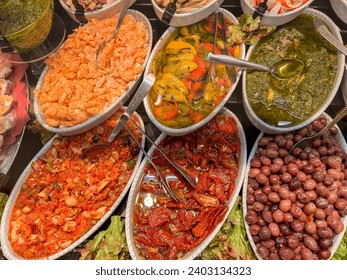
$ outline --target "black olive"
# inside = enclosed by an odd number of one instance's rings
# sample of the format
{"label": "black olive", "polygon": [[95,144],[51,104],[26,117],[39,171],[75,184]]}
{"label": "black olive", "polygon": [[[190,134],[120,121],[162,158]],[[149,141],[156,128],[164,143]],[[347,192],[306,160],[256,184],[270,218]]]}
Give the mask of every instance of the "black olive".
{"label": "black olive", "polygon": [[96,135],[94,135],[92,139],[93,143],[97,143],[100,139],[100,136]]}
{"label": "black olive", "polygon": [[122,145],[125,146],[131,145],[129,144],[131,143],[130,140],[128,138],[124,138]]}
{"label": "black olive", "polygon": [[139,154],[140,150],[140,148],[139,148],[136,146],[132,148],[131,153],[132,156],[137,156]]}

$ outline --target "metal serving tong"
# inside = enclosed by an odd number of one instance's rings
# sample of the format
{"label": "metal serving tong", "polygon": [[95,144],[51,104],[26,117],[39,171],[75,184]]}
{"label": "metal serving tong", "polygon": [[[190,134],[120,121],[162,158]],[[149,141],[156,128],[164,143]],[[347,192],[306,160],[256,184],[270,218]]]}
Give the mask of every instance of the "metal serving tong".
{"label": "metal serving tong", "polygon": [[176,11],[176,5],[178,0],[173,0],[173,1],[169,3],[169,4],[165,10],[161,20],[165,23],[165,24],[170,25],[171,20],[174,15]]}
{"label": "metal serving tong", "polygon": [[[203,97],[205,91],[208,83],[214,80],[215,76],[215,63],[213,62],[211,62],[209,66],[205,80],[200,90],[196,91],[196,92],[193,97],[193,100],[196,101]],[[213,50],[213,54],[215,53],[217,41],[218,27],[218,14],[215,13],[213,14],[215,19],[214,22],[214,35]]]}
{"label": "metal serving tong", "polygon": [[162,186],[166,193],[172,197],[176,201],[180,201],[181,199],[175,195],[170,186],[166,181],[160,172],[158,168],[151,159],[147,153],[126,124],[127,121],[129,120],[140,130],[143,135],[165,158],[186,180],[194,189],[196,183],[183,168],[178,165],[167,156],[154,142],[145,132],[135,121],[131,119],[131,116],[143,100],[143,99],[154,84],[155,78],[154,74],[148,74],[144,79],[139,88],[130,102],[125,113],[121,115],[118,123],[110,135],[105,143],[96,144],[90,147],[83,152],[82,158],[87,158],[94,159],[99,154],[109,147],[112,142],[119,133],[123,127],[127,130],[130,135],[153,166],[158,174]]}

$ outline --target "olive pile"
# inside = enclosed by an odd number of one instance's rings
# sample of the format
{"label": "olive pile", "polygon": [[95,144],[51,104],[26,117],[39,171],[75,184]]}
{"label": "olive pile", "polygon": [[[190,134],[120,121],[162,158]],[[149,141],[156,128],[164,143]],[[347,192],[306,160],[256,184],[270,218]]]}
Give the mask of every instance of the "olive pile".
{"label": "olive pile", "polygon": [[337,134],[337,128],[332,128],[329,133],[313,140],[312,145],[302,148],[295,148],[289,153],[294,144],[304,137],[314,135],[326,125],[327,121],[323,116],[319,119],[293,133],[274,135],[265,135],[258,140],[258,146],[255,154],[250,163],[250,169],[248,174],[247,195],[246,200],[248,209],[245,219],[249,226],[249,231],[256,245],[258,255],[264,259],[282,259],[286,260],[295,259],[328,259],[332,256],[329,249],[333,244],[333,238],[344,230],[344,225],[341,218],[347,214],[347,155],[333,136]]}

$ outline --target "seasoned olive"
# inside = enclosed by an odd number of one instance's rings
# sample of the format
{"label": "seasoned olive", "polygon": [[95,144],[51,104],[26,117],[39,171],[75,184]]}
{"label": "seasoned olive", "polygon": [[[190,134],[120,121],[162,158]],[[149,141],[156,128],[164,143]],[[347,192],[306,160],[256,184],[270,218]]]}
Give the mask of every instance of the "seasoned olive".
{"label": "seasoned olive", "polygon": [[328,188],[323,185],[324,184],[318,184],[315,190],[318,195],[324,198],[328,196],[329,192]]}
{"label": "seasoned olive", "polygon": [[316,170],[312,173],[312,177],[317,183],[319,182],[323,182],[324,180],[324,173],[322,171],[318,171]]}
{"label": "seasoned olive", "polygon": [[283,199],[285,200],[281,200],[279,204],[279,207],[282,212],[288,212],[290,210],[292,202],[288,199]]}
{"label": "seasoned olive", "polygon": [[309,195],[305,192],[306,193],[301,193],[297,194],[297,198],[298,202],[303,203],[301,204],[305,204],[311,201],[311,199]]}
{"label": "seasoned olive", "polygon": [[325,219],[326,215],[325,211],[323,209],[319,209],[318,207],[314,213],[314,217],[317,219],[321,220]]}
{"label": "seasoned olive", "polygon": [[274,192],[272,192],[268,194],[268,198],[270,202],[271,201],[273,203],[277,203],[281,201],[281,199],[278,193]]}
{"label": "seasoned olive", "polygon": [[256,180],[259,184],[263,185],[267,185],[269,182],[269,181],[266,175],[265,175],[261,173],[260,173],[256,175]]}
{"label": "seasoned olive", "polygon": [[260,231],[261,227],[260,226],[256,224],[253,224],[249,226],[249,230],[251,234],[252,235],[258,235]]}
{"label": "seasoned olive", "polygon": [[286,237],[282,236],[277,236],[275,240],[276,246],[280,248],[281,247],[286,246],[287,242],[287,241]]}
{"label": "seasoned olive", "polygon": [[290,192],[287,188],[283,187],[281,187],[278,192],[281,199],[288,199],[289,197],[289,192]]}
{"label": "seasoned olive", "polygon": [[261,156],[260,159],[262,165],[269,166],[271,163],[271,159],[266,156]]}
{"label": "seasoned olive", "polygon": [[271,260],[279,260],[280,259],[279,255],[275,252],[270,252],[268,259]]}
{"label": "seasoned olive", "polygon": [[311,250],[307,248],[305,248],[301,249],[301,252],[300,252],[302,260],[313,260],[313,254]]}
{"label": "seasoned olive", "polygon": [[296,219],[295,219],[289,224],[291,225],[291,229],[296,232],[299,232],[303,230],[304,228],[304,223]]}
{"label": "seasoned olive", "polygon": [[290,208],[290,211],[289,211],[291,215],[295,218],[296,218],[300,217],[303,212],[302,211],[297,205],[293,204],[292,204]]}
{"label": "seasoned olive", "polygon": [[[310,164],[305,164],[307,165],[304,165],[302,170],[305,174],[309,175],[307,174],[312,174],[314,171],[314,167]],[[301,156],[304,152],[303,151],[300,155],[301,160],[302,159]]]}
{"label": "seasoned olive", "polygon": [[312,202],[307,203],[304,207],[304,211],[307,215],[314,214],[317,208],[315,204]]}
{"label": "seasoned olive", "polygon": [[283,247],[279,249],[279,254],[281,258],[281,259],[286,260],[290,260],[294,258],[294,254],[295,255],[293,250],[287,247]]}
{"label": "seasoned olive", "polygon": [[271,238],[271,234],[269,228],[265,226],[263,227],[262,227],[259,233],[259,235],[260,239],[266,241],[270,239]]}
{"label": "seasoned olive", "polygon": [[274,249],[275,247],[275,241],[272,239],[270,239],[266,241],[261,241],[260,244],[266,248],[270,250]]}
{"label": "seasoned olive", "polygon": [[330,258],[331,254],[331,252],[329,250],[325,249],[321,249],[318,251],[318,255],[320,259],[327,260]]}
{"label": "seasoned olive", "polygon": [[268,227],[272,236],[276,237],[280,235],[280,231],[279,227],[275,222],[274,224],[273,222],[269,224]]}
{"label": "seasoned olive", "polygon": [[245,216],[245,220],[248,224],[252,225],[250,224],[256,224],[258,220],[257,214],[253,211],[251,212],[250,210]]}
{"label": "seasoned olive", "polygon": [[270,223],[273,221],[273,213],[272,215],[271,211],[267,210],[264,210],[261,214],[262,217],[265,222],[269,224]]}
{"label": "seasoned olive", "polygon": [[318,229],[321,228],[327,227],[328,225],[326,221],[327,220],[322,219],[324,220],[315,220],[316,225]]}
{"label": "seasoned olive", "polygon": [[302,183],[299,179],[295,178],[293,178],[289,183],[289,188],[294,191],[295,190],[301,187]]}
{"label": "seasoned olive", "polygon": [[327,208],[329,203],[328,202],[325,198],[321,197],[318,197],[314,202],[317,208],[323,209]]}
{"label": "seasoned olive", "polygon": [[315,222],[313,221],[309,221],[307,222],[306,222],[304,227],[306,232],[311,235],[317,232],[317,228]]}
{"label": "seasoned olive", "polygon": [[257,201],[255,202],[254,203],[252,209],[257,212],[260,212],[264,210],[264,204],[261,203]]}
{"label": "seasoned olive", "polygon": [[286,239],[287,239],[288,248],[289,247],[294,250],[295,249],[299,246],[299,240],[297,236],[293,235],[289,235],[289,237],[288,235]]}
{"label": "seasoned olive", "polygon": [[317,185],[316,181],[312,179],[308,179],[304,184],[304,189],[308,191],[310,191],[314,189]]}
{"label": "seasoned olive", "polygon": [[[328,194],[328,196],[326,198],[329,204],[334,204],[335,202],[335,208],[339,209],[338,205],[337,207],[338,201],[338,196],[337,192],[333,191],[330,191]],[[344,208],[343,206],[342,210]],[[347,201],[346,204],[347,206]]]}
{"label": "seasoned olive", "polygon": [[281,223],[282,224],[279,224],[280,231],[283,236],[287,236],[291,234],[292,234],[292,232],[289,226],[285,224]]}
{"label": "seasoned olive", "polygon": [[283,213],[283,222],[287,223],[291,223],[292,222],[294,218],[293,217],[290,213],[286,212],[287,213]]}
{"label": "seasoned olive", "polygon": [[333,234],[333,230],[329,227],[322,227],[324,228],[319,228],[317,234],[318,232],[318,236],[323,239],[330,238],[332,237],[334,233]]}
{"label": "seasoned olive", "polygon": [[309,236],[305,236],[303,239],[305,246],[307,247],[313,252],[317,251],[319,248],[319,247],[316,241],[313,237]]}
{"label": "seasoned olive", "polygon": [[267,259],[269,255],[269,250],[263,246],[257,246],[257,252],[259,256],[263,259]]}
{"label": "seasoned olive", "polygon": [[268,196],[264,193],[263,192],[255,195],[255,199],[256,201],[261,203],[264,204],[268,201]]}
{"label": "seasoned olive", "polygon": [[273,220],[277,223],[281,223],[283,220],[284,215],[282,211],[279,209],[275,210],[272,214]]}
{"label": "seasoned olive", "polygon": [[327,239],[321,239],[319,240],[319,244],[321,248],[326,249],[330,248],[333,244],[333,240],[329,238],[325,238]]}
{"label": "seasoned olive", "polygon": [[336,209],[337,209],[341,210],[347,207],[347,200],[343,198],[338,198],[335,203],[334,205]]}

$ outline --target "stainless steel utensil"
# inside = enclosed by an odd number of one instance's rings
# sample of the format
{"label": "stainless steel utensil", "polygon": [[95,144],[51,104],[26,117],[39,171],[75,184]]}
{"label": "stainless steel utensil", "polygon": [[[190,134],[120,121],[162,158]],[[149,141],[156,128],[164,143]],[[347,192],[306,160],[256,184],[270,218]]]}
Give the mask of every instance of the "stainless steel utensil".
{"label": "stainless steel utensil", "polygon": [[100,44],[96,50],[95,57],[95,61],[98,68],[101,69],[99,68],[98,59],[100,54],[107,44],[108,43],[116,37],[121,26],[125,16],[128,8],[130,4],[131,0],[123,0],[122,3],[121,9],[119,14],[118,17],[117,23],[112,35],[109,39],[106,40],[101,43]]}
{"label": "stainless steel utensil", "polygon": [[120,120],[112,132],[109,136],[106,142],[93,145],[85,150],[81,158],[88,158],[93,159],[97,157],[101,153],[110,146],[110,145],[123,127],[123,123],[126,123],[129,118],[141,103],[146,95],[153,85],[155,80],[154,74],[148,74],[143,80],[137,91],[128,106],[126,111],[120,118]]}
{"label": "stainless steel utensil", "polygon": [[338,122],[347,115],[347,105],[340,110],[334,119],[321,130],[321,131],[314,135],[309,137],[306,137],[297,142],[290,150],[289,153],[291,153],[294,148],[299,147],[303,147],[308,146],[312,143],[312,139],[317,138],[324,134],[325,133]]}
{"label": "stainless steel utensil", "polygon": [[[205,80],[200,90],[196,91],[196,92],[193,97],[193,101],[197,101],[201,98],[202,98],[206,89],[208,83],[214,80],[215,76],[215,63],[213,62],[211,62],[209,66]],[[217,41],[218,25],[218,15],[216,14],[214,14],[215,19],[214,24],[214,36],[213,49],[213,53],[215,53]]]}
{"label": "stainless steel utensil", "polygon": [[[221,49],[221,54],[226,55],[228,55],[227,45],[226,30],[225,22],[223,13],[222,12],[218,12],[218,18],[220,19],[221,27],[221,31],[222,39],[224,46],[225,47]],[[226,72],[231,83],[235,84],[237,71],[236,67],[230,67],[226,66]]]}
{"label": "stainless steel utensil", "polygon": [[327,28],[321,20],[317,18],[316,17],[313,21],[315,28],[318,32],[321,35],[330,43],[346,56],[347,56],[347,49],[335,36],[331,34]]}
{"label": "stainless steel utensil", "polygon": [[285,58],[278,60],[271,66],[267,66],[247,61],[248,60],[239,59],[231,56],[225,55],[216,55],[210,52],[207,56],[207,61],[212,61],[216,63],[219,63],[227,65],[232,65],[241,67],[250,68],[262,71],[265,71],[270,73],[279,79],[284,80],[291,78],[301,73],[305,68],[304,64],[301,60],[294,58]]}
{"label": "stainless steel utensil", "polygon": [[[135,136],[122,119],[120,119],[120,122],[122,125],[128,132],[140,149],[150,163],[151,163],[159,177],[161,186],[167,195],[171,197],[177,202],[182,201],[182,199],[177,196],[173,191],[169,184],[168,184],[163,176],[160,171],[156,164],[152,161],[151,157],[150,157],[142,146],[141,143],[139,143]],[[130,118],[131,121],[139,128],[135,122]]]}

